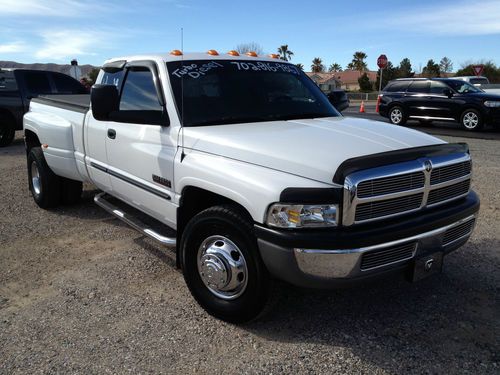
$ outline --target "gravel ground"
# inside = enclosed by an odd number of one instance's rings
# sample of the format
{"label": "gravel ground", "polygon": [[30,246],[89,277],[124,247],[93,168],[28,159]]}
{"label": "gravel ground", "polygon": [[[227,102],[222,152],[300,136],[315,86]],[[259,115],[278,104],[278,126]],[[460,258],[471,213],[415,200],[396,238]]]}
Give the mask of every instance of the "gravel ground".
{"label": "gravel ground", "polygon": [[94,205],[92,201],[94,190],[87,188],[83,202],[77,206],[44,212],[35,205],[27,190],[24,149],[20,138],[13,146],[0,150],[0,324],[0,374],[70,373],[74,374],[227,373],[364,373],[375,374],[398,373],[445,373],[500,374],[500,261],[500,142],[488,140],[446,138],[450,141],[468,141],[473,155],[475,172],[474,185],[482,200],[481,214],[475,233],[467,245],[446,258],[444,273],[414,284],[398,279],[384,280],[357,288],[334,291],[310,291],[281,284],[276,307],[260,321],[241,326],[224,323],[209,316],[193,301],[175,264],[171,250],[159,248]]}

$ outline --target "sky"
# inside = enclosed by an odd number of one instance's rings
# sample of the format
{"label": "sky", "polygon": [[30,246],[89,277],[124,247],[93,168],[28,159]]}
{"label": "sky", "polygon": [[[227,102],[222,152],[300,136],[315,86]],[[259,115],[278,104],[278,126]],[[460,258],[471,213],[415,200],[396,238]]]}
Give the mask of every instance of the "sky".
{"label": "sky", "polygon": [[107,58],[150,52],[167,52],[181,47],[181,27],[184,31],[184,51],[200,52],[212,49],[225,53],[242,43],[256,42],[268,53],[275,53],[280,45],[286,44],[294,54],[291,62],[302,63],[308,71],[313,58],[320,57],[326,66],[336,62],[345,68],[355,51],[364,51],[368,56],[367,62],[370,69],[375,70],[377,57],[383,53],[396,65],[405,57],[409,58],[415,71],[419,71],[431,58],[438,62],[444,55],[452,59],[454,70],[469,62],[491,61],[500,66],[500,0],[432,0],[408,1],[394,0],[374,1],[316,0],[313,7],[303,1],[239,0],[90,0],[86,1],[66,0],[0,0],[0,60],[11,60],[24,63],[44,62],[67,63],[75,57],[82,64],[100,65]]}

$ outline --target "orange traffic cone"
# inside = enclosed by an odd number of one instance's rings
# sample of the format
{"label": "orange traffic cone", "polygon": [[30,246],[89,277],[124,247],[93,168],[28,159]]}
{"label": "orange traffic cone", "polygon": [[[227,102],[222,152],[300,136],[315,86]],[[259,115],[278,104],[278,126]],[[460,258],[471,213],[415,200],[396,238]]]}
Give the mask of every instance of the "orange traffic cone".
{"label": "orange traffic cone", "polygon": [[364,101],[362,101],[360,107],[359,112],[361,113],[365,113],[365,110]]}
{"label": "orange traffic cone", "polygon": [[381,100],[381,94],[380,96],[379,94],[377,99],[375,112],[378,113],[379,113],[379,109]]}

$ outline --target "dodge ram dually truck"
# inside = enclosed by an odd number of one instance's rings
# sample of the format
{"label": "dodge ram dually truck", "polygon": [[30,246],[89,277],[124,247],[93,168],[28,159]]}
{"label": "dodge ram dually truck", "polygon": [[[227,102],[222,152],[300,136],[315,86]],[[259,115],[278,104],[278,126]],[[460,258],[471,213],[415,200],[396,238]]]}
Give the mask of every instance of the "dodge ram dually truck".
{"label": "dodge ram dually truck", "polygon": [[292,64],[253,53],[241,55],[234,51],[184,54],[176,49],[169,54],[130,56],[106,61],[89,95],[34,98],[24,120],[29,187],[36,203],[44,209],[79,200],[83,182],[91,183],[100,190],[94,202],[144,234],[176,250],[177,260],[192,295],[207,312],[229,322],[244,322],[257,317],[268,303],[271,281],[278,279],[303,287],[330,288],[393,273],[405,273],[413,281],[441,271],[444,256],[463,245],[472,234],[479,206],[478,196],[471,190],[471,157],[466,144],[450,144],[421,132],[368,120],[342,117],[310,78]]}

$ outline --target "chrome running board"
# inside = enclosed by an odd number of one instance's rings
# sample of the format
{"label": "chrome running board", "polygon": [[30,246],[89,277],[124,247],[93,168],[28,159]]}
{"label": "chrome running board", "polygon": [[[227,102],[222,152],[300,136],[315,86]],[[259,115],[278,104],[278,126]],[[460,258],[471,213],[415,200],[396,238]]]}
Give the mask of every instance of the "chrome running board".
{"label": "chrome running board", "polygon": [[152,228],[136,217],[128,213],[109,202],[105,197],[106,193],[98,193],[94,198],[94,202],[99,206],[116,217],[124,222],[144,235],[158,242],[163,245],[170,247],[176,247],[176,237],[168,237],[161,234],[157,231],[152,229]]}

